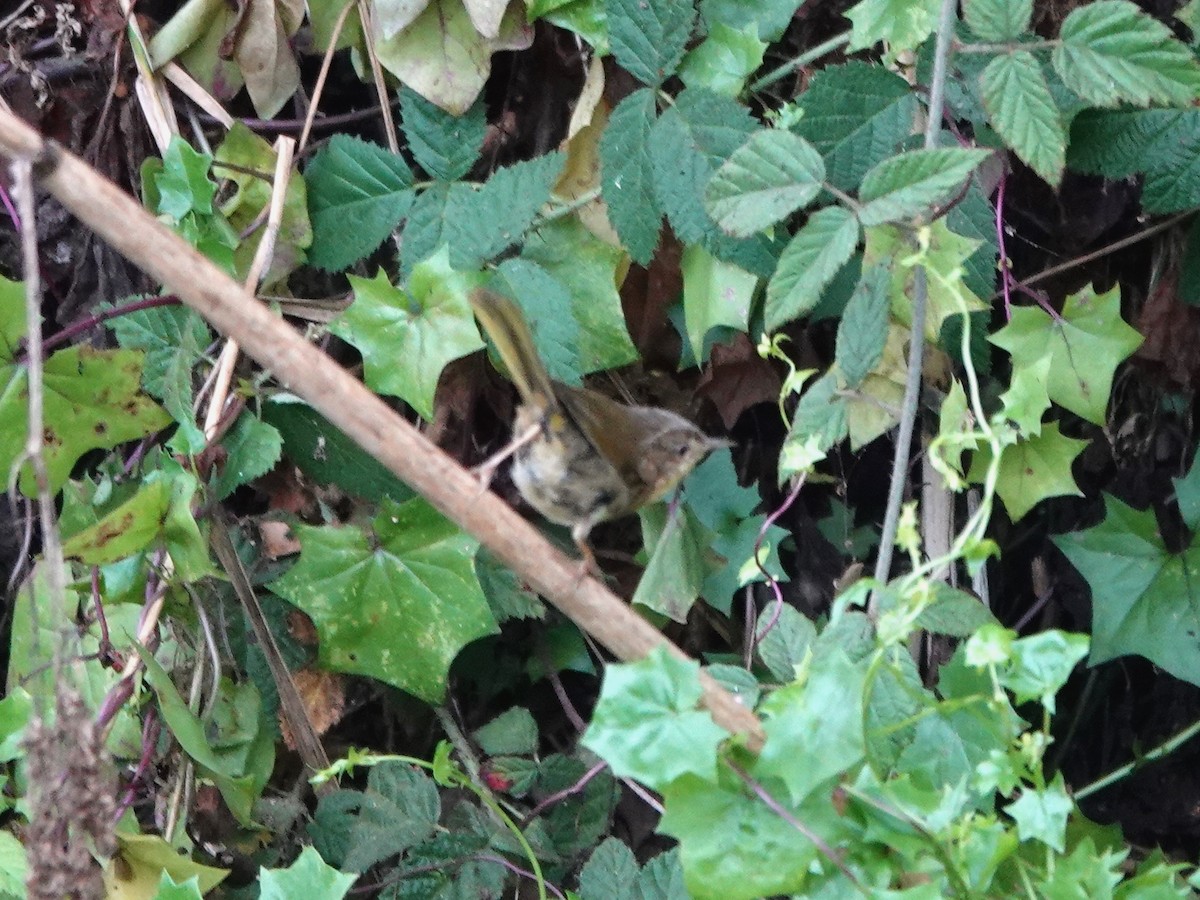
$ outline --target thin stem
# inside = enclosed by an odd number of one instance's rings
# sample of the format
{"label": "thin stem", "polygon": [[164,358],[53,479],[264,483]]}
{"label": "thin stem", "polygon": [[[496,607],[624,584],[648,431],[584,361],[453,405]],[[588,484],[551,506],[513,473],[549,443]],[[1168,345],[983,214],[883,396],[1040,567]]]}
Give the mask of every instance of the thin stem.
{"label": "thin stem", "polygon": [[778,67],[754,82],[747,89],[748,93],[758,92],[771,85],[793,71],[815,61],[821,57],[849,43],[851,35],[851,31],[846,31],[817,45]]}
{"label": "thin stem", "polygon": [[1061,40],[1055,39],[1049,39],[1030,43],[1003,42],[995,43],[955,43],[954,48],[956,53],[975,55],[980,54],[1011,53],[1018,50],[1030,51],[1051,50],[1061,45]]}
{"label": "thin stem", "polygon": [[1081,800],[1105,788],[1149,763],[1156,761],[1166,756],[1200,733],[1200,719],[1175,735],[1135,760],[1122,766],[1105,776],[1073,792],[1076,801]]}
{"label": "thin stem", "polygon": [[807,479],[807,472],[796,479],[784,502],[765,519],[757,535],[754,548],[754,556],[755,564],[775,595],[775,604],[771,617],[761,631],[754,634],[746,650],[746,668],[750,669],[754,649],[776,625],[782,612],[785,601],[778,582],[766,569],[761,559],[761,550],[768,529],[794,504]]}
{"label": "thin stem", "polygon": [[1010,321],[1012,316],[1011,297],[1011,287],[1013,279],[1011,273],[1011,261],[1007,252],[1004,230],[1004,210],[1007,173],[1002,173],[998,182],[995,206],[995,225],[997,237],[997,243],[1006,321]]}
{"label": "thin stem", "polygon": [[[167,294],[138,301],[101,311],[69,326],[46,339],[43,343],[43,349],[50,349],[69,342],[77,336],[90,330],[103,322],[142,310],[160,307],[181,305],[181,301],[175,295]],[[19,359],[19,363],[25,360]]]}

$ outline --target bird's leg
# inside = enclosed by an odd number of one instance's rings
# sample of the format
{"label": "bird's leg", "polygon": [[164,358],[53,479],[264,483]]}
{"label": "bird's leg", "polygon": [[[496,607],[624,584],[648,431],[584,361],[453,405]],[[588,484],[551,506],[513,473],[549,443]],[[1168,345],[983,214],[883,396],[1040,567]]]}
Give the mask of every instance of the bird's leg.
{"label": "bird's leg", "polygon": [[579,582],[585,577],[590,576],[602,580],[603,573],[587,540],[593,523],[585,520],[572,527],[572,537],[577,548],[580,552],[582,557],[580,561],[577,577]]}

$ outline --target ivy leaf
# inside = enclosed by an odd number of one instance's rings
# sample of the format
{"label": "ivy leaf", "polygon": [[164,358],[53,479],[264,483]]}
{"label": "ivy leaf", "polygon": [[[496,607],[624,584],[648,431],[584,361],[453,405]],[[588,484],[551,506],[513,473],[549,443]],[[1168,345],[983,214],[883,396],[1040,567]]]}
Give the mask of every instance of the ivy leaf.
{"label": "ivy leaf", "polygon": [[121,885],[134,896],[156,896],[153,892],[169,878],[182,888],[194,883],[200,895],[210,891],[230,874],[230,870],[205,866],[184,855],[160,836],[123,833],[116,834],[118,851],[106,870],[105,877],[106,886],[111,885],[117,867],[122,871]]}
{"label": "ivy leaf", "polygon": [[[341,270],[375,250],[404,218],[413,203],[412,173],[403,159],[378,146],[351,136],[339,134],[334,136],[318,153],[305,171],[313,239],[309,255],[312,264],[328,271]],[[349,221],[355,223],[353,228],[345,227]]]}
{"label": "ivy leaf", "polygon": [[963,5],[963,17],[966,24],[980,40],[990,42],[1006,42],[1014,40],[1029,29],[1032,15],[1033,0],[968,0]]}
{"label": "ivy leaf", "polygon": [[[762,705],[767,742],[759,758],[758,771],[783,781],[793,802],[800,802],[819,786],[839,773],[849,769],[865,758],[865,739],[863,729],[863,697],[868,660],[852,662],[841,647],[825,646],[814,656],[804,678],[774,692]],[[806,760],[805,766],[795,765],[797,759]]]}
{"label": "ivy leaf", "polygon": [[303,896],[316,900],[342,900],[357,879],[357,875],[343,873],[325,863],[313,847],[309,846],[304,848],[298,858],[288,867],[275,869],[259,868],[259,900],[285,900],[292,897]]}
{"label": "ivy leaf", "polygon": [[773,330],[810,312],[817,304],[824,289],[853,254],[859,238],[859,223],[853,213],[840,206],[830,206],[815,212],[784,249],[778,265],[767,286],[764,327]]}
{"label": "ivy leaf", "polygon": [[[1067,633],[1054,628],[1013,642],[1010,663],[1000,675],[1001,683],[1013,693],[1018,704],[1037,699],[1051,715],[1055,713],[1055,696],[1064,685],[1078,662],[1088,655],[1089,639],[1084,635]],[[984,607],[976,601],[977,606]]]}
{"label": "ivy leaf", "polygon": [[420,498],[398,504],[384,498],[379,516],[367,527],[295,526],[303,551],[293,569],[272,584],[272,589],[305,611],[313,619],[320,636],[319,663],[327,669],[371,676],[434,703],[444,696],[449,666],[460,649],[471,641],[498,630],[476,577],[472,563],[477,544]]}
{"label": "ivy leaf", "polygon": [[1064,20],[1059,33],[1059,43],[1052,52],[1052,62],[1066,86],[1095,107],[1114,107],[1123,102],[1144,107],[1154,103],[1186,107],[1192,104],[1200,87],[1200,69],[1188,48],[1173,38],[1168,28],[1127,0],[1100,0],[1073,10]]}
{"label": "ivy leaf", "polygon": [[197,152],[182,138],[174,136],[162,157],[163,169],[155,179],[157,190],[157,202],[154,207],[157,213],[169,216],[176,221],[182,220],[188,213],[193,211],[203,214],[213,214],[213,201],[218,187],[209,174],[212,161],[212,155]]}
{"label": "ivy leaf", "polygon": [[738,237],[746,237],[777,223],[813,200],[820,191],[825,172],[822,157],[806,140],[789,132],[776,129],[764,129],[757,132],[725,161],[710,180],[705,192],[705,205],[712,218],[727,232]]}
{"label": "ivy leaf", "polygon": [[605,0],[604,6],[607,16],[612,53],[621,66],[644,84],[656,87],[673,75],[681,60],[691,33],[696,10],[691,3],[680,3],[675,0]]}
{"label": "ivy leaf", "polygon": [[[1057,422],[1043,424],[1040,434],[1004,448],[1000,460],[997,492],[1014,522],[1020,519],[1040,501],[1053,496],[1083,496],[1070,471],[1074,460],[1088,445],[1089,441],[1071,439],[1061,434]],[[973,458],[968,480],[980,482],[991,458],[990,449],[985,445]]]}
{"label": "ivy leaf", "polygon": [[461,116],[451,115],[406,86],[401,91],[400,97],[403,131],[411,151],[418,164],[433,177],[447,182],[460,179],[470,171],[481,151],[486,133],[486,121],[485,106],[482,100],[477,101]]}
{"label": "ivy leaf", "polygon": [[909,137],[918,103],[910,85],[902,78],[880,66],[852,60],[844,65],[830,66],[815,73],[807,89],[796,101],[805,114],[791,129],[809,141],[823,156],[829,183],[844,191],[857,190],[866,172],[890,156]]}
{"label": "ivy leaf", "polygon": [[658,646],[644,659],[634,663],[609,665],[606,669],[600,695],[589,726],[582,739],[582,744],[606,760],[617,777],[632,777],[656,790],[689,773],[711,783],[717,780],[717,747],[730,734],[715,723],[708,711],[698,708],[701,694],[698,663],[670,656]]}
{"label": "ivy leaf", "polygon": [[375,390],[403,398],[426,420],[433,418],[433,400],[438,379],[445,364],[483,347],[466,296],[482,277],[453,271],[448,265],[445,251],[415,267],[405,290],[393,286],[381,270],[373,280],[348,276],[355,293],[355,301],[329,329],[358,348],[363,354],[366,383]]}
{"label": "ivy leaf", "polygon": [[[110,449],[127,441],[139,439],[171,424],[170,416],[139,389],[144,354],[134,350],[97,350],[85,344],[56,351],[44,364],[44,454],[51,492],[57,493],[70,476],[70,472],[81,456],[92,449]],[[24,448],[28,427],[28,373],[24,365],[16,364],[9,349],[0,351],[0,471],[8,472]],[[36,491],[31,467],[23,466],[19,483],[22,492],[31,497]]]}
{"label": "ivy leaf", "polygon": [[1200,529],[1200,464],[1200,448],[1197,453],[1186,476],[1182,478],[1173,478],[1176,499],[1183,520],[1188,529],[1194,532]]}
{"label": "ivy leaf", "polygon": [[1200,545],[1195,540],[1181,553],[1170,553],[1162,541],[1154,510],[1136,510],[1105,494],[1105,521],[1088,530],[1056,536],[1053,541],[1087,581],[1092,590],[1091,666],[1125,654],[1139,654],[1182,680],[1200,686],[1200,613],[1194,601],[1195,585],[1200,577]]}
{"label": "ivy leaf", "polygon": [[893,57],[902,50],[915,50],[934,30],[940,5],[939,0],[861,0],[844,14],[853,24],[848,50],[852,52],[869,48],[880,42],[886,42],[889,46],[889,54]]}
{"label": "ivy leaf", "polygon": [[1062,853],[1065,848],[1067,821],[1075,806],[1065,787],[1061,771],[1045,789],[1040,790],[1028,785],[1024,787],[1019,798],[1003,808],[1017,823],[1018,836],[1021,841],[1036,839]]}
{"label": "ivy leaf", "polygon": [[797,679],[797,667],[803,663],[816,639],[816,628],[812,621],[791,606],[786,604],[781,607],[779,616],[775,624],[758,643],[757,650],[759,657],[775,679],[785,684]]}
{"label": "ivy leaf", "polygon": [[127,557],[148,546],[158,536],[170,503],[169,482],[159,480],[143,486],[130,498],[92,525],[70,536],[63,544],[63,555],[70,560],[74,558],[91,565],[101,565]]}
{"label": "ivy leaf", "polygon": [[705,358],[705,338],[713,328],[726,326],[742,332],[748,329],[751,303],[758,280],[755,276],[729,263],[721,262],[699,245],[690,245],[685,248],[681,265],[683,280],[683,301],[685,328],[694,359],[700,364]]}
{"label": "ivy leaf", "polygon": [[1090,422],[1103,425],[1115,368],[1141,344],[1142,337],[1120,318],[1120,293],[1117,287],[1099,296],[1090,286],[1067,298],[1060,319],[1053,319],[1039,307],[1014,307],[1011,321],[988,340],[1011,354],[1014,370],[1032,366],[1047,356],[1051,359],[1047,385],[1050,399]]}
{"label": "ivy leaf", "polygon": [[835,360],[850,389],[857,388],[882,359],[887,337],[890,299],[888,292],[888,273],[882,266],[867,269],[848,304],[838,327]]}
{"label": "ivy leaf", "polygon": [[1192,208],[1200,203],[1200,108],[1178,110],[1157,109],[1141,110],[1085,110],[1073,120],[1067,161],[1073,170],[1117,180],[1142,172],[1145,176],[1141,197],[1143,209],[1151,213],[1169,213]]}
{"label": "ivy leaf", "polygon": [[199,885],[198,877],[194,876],[181,883],[177,883],[165,869],[161,874],[156,893],[153,900],[203,900]]}
{"label": "ivy leaf", "polygon": [[651,153],[651,133],[656,117],[654,93],[648,89],[640,89],[622,100],[613,112],[599,142],[598,148],[601,166],[601,188],[609,219],[634,260],[643,266],[649,262],[658,243],[663,213],[653,192],[653,167]]}
{"label": "ivy leaf", "polygon": [[889,157],[867,172],[860,187],[859,197],[862,205],[857,215],[864,226],[903,221],[928,212],[932,208],[947,200],[959,189],[974,170],[992,152],[984,149],[946,148],[910,151]]}
{"label": "ivy leaf", "polygon": [[458,270],[473,269],[518,242],[546,201],[563,165],[564,154],[554,152],[498,170],[476,191],[457,184],[452,187],[447,201],[445,233],[450,246],[450,262]]}
{"label": "ivy leaf", "polygon": [[1012,150],[1052,187],[1059,187],[1065,164],[1066,134],[1061,118],[1037,60],[1028,50],[998,56],[989,63],[980,76],[982,98],[992,125]]}

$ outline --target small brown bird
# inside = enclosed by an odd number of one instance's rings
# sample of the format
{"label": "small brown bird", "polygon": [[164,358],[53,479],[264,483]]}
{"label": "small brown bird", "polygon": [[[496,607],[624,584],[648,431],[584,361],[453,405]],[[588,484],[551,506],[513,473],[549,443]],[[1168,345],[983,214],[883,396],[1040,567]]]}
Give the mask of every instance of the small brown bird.
{"label": "small brown bird", "polygon": [[509,455],[513,455],[512,480],[526,501],[553,522],[571,527],[572,536],[590,570],[595,571],[595,562],[586,538],[597,523],[627,515],[669,493],[710,451],[731,445],[727,441],[710,437],[682,416],[661,408],[623,404],[591,390],[553,382],[539,356],[524,315],[512,299],[478,288],[471,296],[472,307],[512,377],[520,395],[510,446],[481,467],[488,472]]}

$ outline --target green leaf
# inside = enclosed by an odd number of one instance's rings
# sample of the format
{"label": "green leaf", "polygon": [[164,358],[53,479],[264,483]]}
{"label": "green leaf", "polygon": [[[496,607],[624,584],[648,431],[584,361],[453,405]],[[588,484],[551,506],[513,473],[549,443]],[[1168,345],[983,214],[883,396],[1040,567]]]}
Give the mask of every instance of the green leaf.
{"label": "green leaf", "polygon": [[445,233],[450,246],[450,264],[460,270],[473,269],[520,241],[541,208],[546,202],[562,168],[565,157],[563,153],[554,152],[498,170],[477,190],[464,189],[460,184],[451,188],[447,204]]}
{"label": "green leaf", "polygon": [[927,213],[934,207],[948,200],[963,187],[963,183],[980,163],[990,155],[990,151],[982,149],[947,148],[909,151],[890,157],[874,167],[864,176],[859,194],[863,205],[857,213],[864,226],[903,221]]}
{"label": "green leaf", "polygon": [[10,894],[17,898],[26,896],[25,882],[27,875],[27,860],[24,846],[9,830],[1,830],[0,835],[0,896]]}
{"label": "green leaf", "polygon": [[[341,270],[375,250],[404,218],[413,202],[412,173],[402,158],[382,148],[351,136],[338,134],[318,153],[305,171],[313,239],[309,255],[312,264],[328,271]],[[348,222],[354,222],[354,228],[347,228]]]}
{"label": "green leaf", "polygon": [[[816,628],[813,622],[790,605],[784,604],[779,609],[778,619],[757,645],[758,655],[773,677],[784,684],[796,679],[798,666],[802,665],[816,638]],[[774,612],[774,608],[759,618],[759,628],[764,628]]]}
{"label": "green leaf", "polygon": [[[133,350],[99,350],[81,344],[55,352],[44,364],[44,454],[51,492],[58,493],[80,456],[94,449],[111,449],[122,443],[141,438],[169,425],[171,416],[140,391],[143,354]],[[28,375],[25,366],[11,362],[11,343],[0,355],[4,362],[0,367],[0,471],[7,473],[24,448],[27,433]],[[23,466],[19,486],[28,497],[36,493],[31,467]]]}
{"label": "green leaf", "polygon": [[437,786],[433,779],[420,770],[398,761],[386,761],[371,768],[366,790],[360,795],[359,807],[350,829],[348,851],[339,868],[353,872],[363,872],[380,862],[402,853],[432,835],[437,827],[441,804]]}
{"label": "green leaf", "polygon": [[789,132],[775,129],[764,129],[757,132],[724,162],[709,182],[705,192],[705,206],[712,217],[726,232],[739,237],[747,237],[784,219],[813,200],[820,191],[825,172],[821,156],[807,141]]}
{"label": "green leaf", "polygon": [[356,880],[356,875],[342,873],[325,863],[315,849],[310,846],[303,848],[298,858],[288,867],[275,869],[259,868],[259,900],[286,900],[302,895],[311,900],[342,900]]}
{"label": "green leaf", "polygon": [[640,900],[641,895],[636,886],[639,871],[636,859],[627,845],[613,837],[608,837],[595,849],[579,874],[579,888],[581,900]]}
{"label": "green leaf", "polygon": [[196,452],[203,448],[204,439],[193,412],[193,372],[200,363],[211,338],[208,326],[200,315],[187,307],[173,306],[139,310],[113,318],[109,324],[122,348],[142,350],[145,354],[141,380],[147,392],[162,401],[164,407],[181,427],[182,434],[175,437],[189,450]]}
{"label": "green leaf", "polygon": [[[1043,424],[1040,434],[1004,448],[1000,460],[997,491],[1014,523],[1020,519],[1042,500],[1054,496],[1083,496],[1071,473],[1073,460],[1088,446],[1089,441],[1071,439],[1061,434],[1057,422]],[[990,449],[986,445],[974,455],[968,477],[972,481],[981,481],[991,457]]]}
{"label": "green leaf", "polygon": [[158,196],[154,211],[178,221],[193,211],[208,215],[213,214],[213,201],[218,186],[209,175],[212,162],[212,155],[197,152],[182,138],[174,136],[163,156],[163,169],[155,180]]}
{"label": "green leaf", "polygon": [[1064,685],[1078,662],[1088,655],[1089,643],[1087,636],[1051,629],[1013,642],[1011,660],[1000,675],[1001,684],[1014,693],[1017,705],[1037,699],[1051,715],[1055,713],[1055,695]]}
{"label": "green leaf", "polygon": [[990,42],[1005,42],[1014,40],[1029,29],[1032,15],[1033,0],[968,0],[963,5],[963,17],[966,24],[980,40]]}
{"label": "green leaf", "polygon": [[1185,107],[1192,105],[1200,86],[1200,69],[1188,48],[1173,38],[1169,29],[1127,0],[1099,0],[1073,10],[1064,20],[1059,33],[1060,44],[1052,51],[1052,62],[1066,86],[1093,106],[1114,107],[1123,102],[1143,107],[1155,103]]}
{"label": "green leaf", "polygon": [[981,93],[991,124],[1014,152],[1052,187],[1059,187],[1065,164],[1066,134],[1061,118],[1037,60],[1026,50],[995,57],[980,76]]}
{"label": "green leaf", "polygon": [[129,877],[121,879],[130,891],[155,891],[163,882],[164,876],[172,879],[176,885],[183,885],[194,879],[200,895],[211,891],[230,874],[229,870],[202,865],[180,852],[160,836],[124,833],[117,831],[116,838],[119,847],[116,859]]}
{"label": "green leaf", "polygon": [[888,291],[888,273],[882,266],[875,266],[865,271],[858,287],[849,301],[838,328],[835,361],[849,388],[857,388],[882,360],[888,330],[890,297]]}
{"label": "green leaf", "polygon": [[[535,263],[566,288],[570,295],[572,315],[579,325],[579,344],[576,354],[579,374],[584,374],[624,365],[637,359],[638,355],[626,328],[620,297],[617,291],[617,271],[626,257],[623,252],[596,237],[575,217],[542,224],[526,238],[522,258]],[[522,295],[522,305],[531,310],[546,310],[546,297],[540,300]],[[551,314],[562,315],[561,309]]]}
{"label": "green leaf", "polygon": [[716,782],[718,745],[730,735],[713,722],[709,712],[698,708],[701,695],[697,663],[669,656],[662,648],[655,648],[644,660],[628,664],[614,664],[607,666],[597,706],[581,743],[607,761],[617,777],[632,777],[657,790],[688,773],[710,782]]}
{"label": "green leaf", "polygon": [[408,281],[408,291],[393,286],[381,270],[374,279],[349,277],[356,301],[330,327],[331,331],[357,347],[363,354],[366,383],[376,391],[401,397],[427,420],[432,419],[434,393],[444,365],[483,347],[466,296],[482,277],[451,270],[444,251],[416,267]]}
{"label": "green leaf", "polygon": [[601,166],[601,188],[609,219],[634,261],[644,265],[649,262],[658,243],[663,214],[653,191],[653,167],[651,153],[651,132],[656,119],[655,98],[652,90],[640,89],[622,100],[613,112],[599,142],[598,150]]}
{"label": "green leaf", "polygon": [[1046,356],[1051,359],[1047,388],[1050,399],[1090,422],[1103,425],[1115,368],[1141,344],[1142,337],[1120,318],[1120,292],[1118,286],[1099,296],[1091,286],[1067,297],[1060,319],[1054,319],[1039,307],[1014,307],[1011,322],[990,338],[992,343],[1011,353],[1014,370],[1035,365]]}
{"label": "green leaf", "polygon": [[410,272],[414,266],[438,252],[448,239],[446,218],[451,192],[466,192],[471,190],[470,186],[459,183],[437,183],[417,195],[404,226],[400,242],[401,269],[404,274]]}
{"label": "green leaf", "polygon": [[1145,175],[1141,198],[1143,209],[1151,213],[1169,213],[1192,208],[1200,203],[1200,109],[1172,110],[1126,110],[1086,110],[1073,120],[1067,163],[1074,170],[1118,180],[1141,172]]}
{"label": "green leaf", "polygon": [[480,100],[476,101],[467,112],[460,116],[451,115],[406,86],[400,94],[403,131],[413,156],[421,167],[434,178],[446,181],[460,180],[471,170],[482,148],[487,126],[485,104]]}
{"label": "green leaf", "polygon": [[781,451],[780,460],[780,478],[784,479],[796,473],[807,470],[829,450],[848,435],[848,412],[845,399],[837,395],[837,379],[833,373],[828,373],[811,385],[801,398],[793,415],[792,424]]}
{"label": "green leaf", "polygon": [[1102,523],[1084,531],[1056,536],[1053,541],[1091,586],[1093,608],[1090,665],[1135,652],[1183,680],[1200,685],[1200,647],[1195,636],[1200,633],[1200,614],[1194,601],[1194,586],[1200,576],[1200,548],[1195,541],[1181,553],[1169,553],[1162,540],[1154,512],[1136,510],[1105,494],[1106,517]]}
{"label": "green leaf", "polygon": [[814,213],[785,248],[776,270],[767,286],[765,314],[765,328],[773,330],[810,312],[821,298],[821,293],[852,255],[859,239],[859,224],[854,214],[840,206],[830,206]]}
{"label": "green leaf", "polygon": [[699,245],[689,245],[684,250],[681,265],[683,280],[683,301],[685,328],[694,360],[700,365],[706,358],[705,339],[713,328],[728,327],[738,331],[745,331],[749,328],[750,310],[758,278],[730,263],[721,262]]}
{"label": "green leaf", "polygon": [[1017,822],[1018,834],[1021,841],[1032,839],[1040,841],[1061,853],[1065,848],[1067,820],[1076,807],[1066,789],[1062,773],[1058,773],[1050,784],[1043,791],[1026,786],[1017,800],[1003,808]]}
{"label": "green leaf", "polygon": [[493,719],[473,732],[472,736],[484,753],[490,756],[505,754],[520,755],[531,755],[536,752],[538,744],[538,726],[527,708],[521,707],[513,707]]}
{"label": "green leaf", "polygon": [[127,557],[148,546],[158,537],[170,503],[170,484],[164,480],[159,480],[141,487],[134,496],[110,512],[93,525],[71,536],[63,545],[64,557],[93,565],[108,563]]}
{"label": "green leaf", "polygon": [[1199,448],[1185,477],[1172,479],[1175,489],[1175,497],[1184,523],[1190,531],[1195,532],[1200,528],[1200,463],[1200,450]]}
{"label": "green leaf", "polygon": [[422,500],[416,499],[400,504],[384,499],[379,516],[368,527],[296,526],[303,552],[293,569],[272,584],[272,589],[305,611],[314,621],[320,637],[319,663],[330,670],[369,675],[434,703],[444,696],[449,666],[460,649],[473,640],[498,630],[474,573],[473,558],[477,544]]}
{"label": "green leaf", "polygon": [[679,75],[686,86],[706,88],[720,94],[735,97],[741,93],[748,78],[761,66],[767,43],[759,39],[759,26],[755,21],[750,21],[737,27],[720,22],[713,23],[705,40],[686,54],[679,69]]}
{"label": "green leaf", "polygon": [[283,440],[277,429],[248,412],[243,412],[230,430],[221,440],[221,446],[225,448],[227,455],[221,467],[213,488],[216,498],[223,499],[229,496],[237,487],[248,484],[271,470],[280,459],[282,452]]}
{"label": "green leaf", "polygon": [[165,869],[162,873],[154,900],[202,900],[198,876],[194,875],[181,883],[177,883]]}
{"label": "green leaf", "polygon": [[809,141],[823,155],[829,183],[843,191],[856,191],[867,171],[893,154],[910,135],[919,104],[911,86],[901,77],[881,66],[858,61],[852,61],[842,65],[829,66],[815,73],[807,89],[796,101],[803,111],[803,117],[792,127],[795,132]]}
{"label": "green leaf", "polygon": [[[818,650],[800,680],[771,694],[762,706],[767,742],[759,758],[758,771],[782,781],[787,786],[792,802],[798,803],[829,779],[854,767],[865,757],[865,739],[863,731],[863,696],[868,660],[853,662],[839,646],[827,646]],[[796,760],[805,760],[805,765],[797,765]]]}
{"label": "green leaf", "polygon": [[693,603],[699,597],[707,571],[703,556],[713,536],[695,517],[687,505],[677,509],[669,516],[661,503],[652,507],[641,511],[644,541],[651,554],[631,602],[681,623],[686,622]]}
{"label": "green leaf", "polygon": [[941,582],[933,582],[931,586],[934,594],[934,602],[922,610],[917,620],[920,628],[933,633],[962,638],[968,637],[984,625],[996,622],[995,617],[979,598]]}
{"label": "green leaf", "polygon": [[683,56],[686,45],[691,35],[695,12],[694,5],[673,0],[605,0],[612,53],[621,66],[644,84],[656,87],[674,74]]}
{"label": "green leaf", "polygon": [[844,14],[853,24],[850,43],[847,48],[850,52],[866,49],[880,42],[886,42],[889,46],[889,54],[893,57],[902,50],[914,50],[932,33],[936,23],[941,0],[861,0]]}
{"label": "green leaf", "polygon": [[413,494],[409,487],[298,397],[284,393],[275,393],[262,408],[263,421],[275,428],[281,435],[284,451],[290,460],[307,476],[322,485],[335,484],[357,497],[374,498],[385,495],[396,501],[408,500]]}
{"label": "green leaf", "polygon": [[1022,437],[1035,436],[1041,433],[1042,417],[1051,404],[1047,388],[1052,360],[1050,356],[1044,356],[1037,361],[1026,366],[1014,367],[1009,389],[1000,398],[1006,418],[1017,426]]}
{"label": "green leaf", "polygon": [[526,259],[508,259],[497,268],[497,275],[507,288],[503,293],[513,297],[521,308],[530,327],[539,356],[553,380],[576,386],[582,384],[582,375],[588,371],[581,355],[584,338],[571,295],[561,283],[540,266]]}
{"label": "green leaf", "polygon": [[802,4],[802,0],[700,0],[700,14],[711,30],[720,24],[735,28],[742,28],[752,22],[757,28],[758,37],[765,41],[775,41],[779,39],[792,21],[797,10]]}

